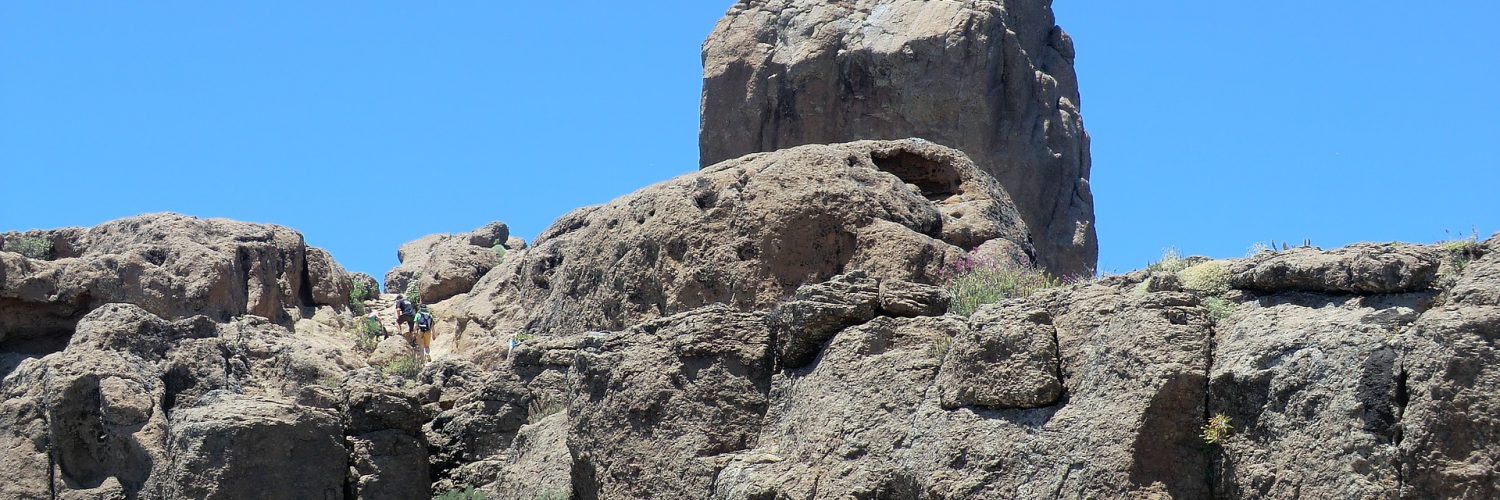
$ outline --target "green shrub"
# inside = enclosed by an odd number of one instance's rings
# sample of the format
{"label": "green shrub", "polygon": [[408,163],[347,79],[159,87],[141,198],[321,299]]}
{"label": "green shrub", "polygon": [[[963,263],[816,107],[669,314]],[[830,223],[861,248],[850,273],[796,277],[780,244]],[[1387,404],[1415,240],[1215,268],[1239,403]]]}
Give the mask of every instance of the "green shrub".
{"label": "green shrub", "polygon": [[408,301],[417,304],[423,303],[421,301],[420,289],[418,283],[421,278],[420,274],[413,277],[404,290],[404,294]]}
{"label": "green shrub", "polygon": [[1040,269],[1000,264],[986,257],[970,255],[951,265],[942,273],[942,281],[952,297],[948,311],[968,317],[981,306],[1010,298],[1025,297],[1044,289],[1060,286],[1061,282]]}
{"label": "green shrub", "polygon": [[5,240],[5,250],[17,253],[31,259],[49,259],[53,250],[53,245],[50,239],[38,237],[29,237],[22,236]]}
{"label": "green shrub", "polygon": [[364,352],[373,352],[378,345],[385,337],[384,327],[380,323],[378,319],[367,317],[361,317],[356,324],[355,335],[355,342],[356,348]]}
{"label": "green shrub", "polygon": [[497,255],[500,260],[503,260],[506,254],[507,250],[503,243],[496,243],[493,247],[493,249]]}
{"label": "green shrub", "polygon": [[1231,315],[1237,307],[1235,303],[1224,298],[1215,296],[1216,297],[1210,297],[1204,300],[1203,304],[1208,313],[1211,320],[1215,323],[1222,321]]}
{"label": "green shrub", "polygon": [[425,364],[424,360],[419,356],[405,356],[393,360],[385,364],[382,368],[382,372],[388,376],[399,376],[410,379],[415,379]]}
{"label": "green shrub", "polygon": [[1189,266],[1177,272],[1178,277],[1181,281],[1183,288],[1196,291],[1210,295],[1220,295],[1229,291],[1230,283],[1229,262],[1220,260],[1213,260]]}
{"label": "green shrub", "polygon": [[1169,248],[1164,250],[1162,258],[1158,261],[1150,264],[1146,267],[1148,271],[1154,273],[1158,272],[1175,273],[1186,268],[1188,264],[1186,260],[1182,258],[1176,249]]}
{"label": "green shrub", "polygon": [[1233,428],[1230,424],[1229,418],[1223,414],[1219,413],[1210,418],[1207,423],[1203,426],[1202,433],[1202,437],[1205,443],[1211,445],[1220,445],[1227,437]]}
{"label": "green shrub", "polygon": [[483,491],[477,490],[471,486],[460,490],[454,490],[447,492],[435,497],[435,500],[487,500],[488,496]]}
{"label": "green shrub", "polygon": [[1439,289],[1446,290],[1456,285],[1460,275],[1472,261],[1482,256],[1482,247],[1478,241],[1477,231],[1470,236],[1462,239],[1445,241],[1438,244],[1443,253],[1442,259],[1439,266],[1437,285]]}

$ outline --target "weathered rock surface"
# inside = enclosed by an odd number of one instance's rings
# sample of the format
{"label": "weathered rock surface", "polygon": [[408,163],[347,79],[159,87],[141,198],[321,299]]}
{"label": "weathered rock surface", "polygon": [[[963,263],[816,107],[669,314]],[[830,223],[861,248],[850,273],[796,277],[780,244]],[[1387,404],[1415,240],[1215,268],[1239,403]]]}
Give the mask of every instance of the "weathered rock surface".
{"label": "weathered rock surface", "polygon": [[[132,303],[97,306],[76,323],[55,351],[17,358],[0,381],[0,495],[9,498],[203,498],[284,497],[419,498],[474,486],[496,497],[659,498],[1185,498],[1230,497],[1489,498],[1500,494],[1500,401],[1495,338],[1500,337],[1500,237],[1481,244],[1449,247],[1366,245],[1324,252],[1310,249],[1265,254],[1227,264],[1232,291],[1205,292],[1165,269],[1057,288],[983,307],[969,318],[943,312],[948,293],[911,276],[855,270],[807,281],[763,304],[706,304],[609,332],[556,331],[437,360],[413,377],[386,377],[353,347],[353,337],[326,316],[301,320],[297,331],[253,315],[227,321],[204,315],[165,318]],[[1201,428],[1217,414],[1231,425],[1222,440],[1206,445]],[[546,241],[506,260],[515,270],[549,245]],[[935,229],[921,236],[962,254]],[[13,258],[17,267],[55,262]],[[388,352],[410,349],[397,337]]]}
{"label": "weathered rock surface", "polygon": [[1049,0],[843,0],[825,3],[801,0],[741,0],[726,14],[703,44],[704,75],[699,154],[704,167],[738,156],[808,144],[919,137],[963,151],[983,170],[995,176],[1012,196],[1029,228],[1041,266],[1058,275],[1090,275],[1097,255],[1090,177],[1089,139],[1082,126],[1072,40],[1055,24]]}
{"label": "weathered rock surface", "polygon": [[762,315],[736,312],[724,306],[711,306],[645,323],[625,332],[589,338],[573,364],[578,383],[570,388],[569,417],[573,424],[568,437],[573,458],[572,474],[575,491],[583,498],[652,498],[676,493],[691,496],[711,490],[716,470],[712,457],[752,447],[766,406],[771,367],[770,334]]}
{"label": "weathered rock surface", "polygon": [[[477,281],[500,262],[500,254],[495,247],[508,248],[510,238],[508,226],[500,222],[494,222],[468,233],[429,235],[401,246],[398,252],[399,265],[386,274],[384,287],[388,293],[404,293],[410,283],[415,282],[422,302],[435,303],[471,290]],[[524,240],[518,244],[524,247]]]}
{"label": "weathered rock surface", "polygon": [[1327,252],[1311,248],[1297,248],[1282,252],[1264,252],[1235,264],[1231,269],[1231,284],[1238,288],[1261,291],[1294,291],[1373,294],[1411,292],[1429,289],[1436,278],[1440,262],[1440,251],[1434,248],[1403,244],[1357,244]]}
{"label": "weathered rock surface", "polygon": [[[110,304],[97,308],[81,319],[64,350],[22,362],[1,381],[0,449],[7,450],[0,466],[13,481],[0,486],[0,497],[27,498],[98,496],[113,492],[129,498],[238,498],[257,490],[269,470],[288,482],[270,489],[292,496],[291,491],[341,493],[346,459],[338,413],[306,411],[291,403],[302,391],[318,384],[338,383],[346,372],[363,364],[339,339],[296,334],[254,315],[229,323],[217,323],[202,315],[169,322],[133,304]],[[317,464],[301,463],[303,456],[318,460]]]}
{"label": "weathered rock surface", "polygon": [[229,499],[250,497],[265,498],[342,498],[348,453],[344,448],[338,416],[329,411],[240,396],[212,395],[197,406],[173,412],[167,445],[167,460],[162,463],[161,498]]}
{"label": "weathered rock surface", "polygon": [[557,221],[528,249],[500,265],[477,284],[457,313],[480,329],[493,332],[573,333],[597,329],[616,329],[714,303],[725,303],[742,310],[770,307],[805,283],[817,283],[848,270],[861,269],[878,278],[931,283],[944,264],[972,249],[997,241],[1001,260],[1032,263],[1026,229],[1005,191],[959,152],[922,140],[902,140],[807,146],[731,160],[637,192],[601,206],[578,209]]}
{"label": "weathered rock surface", "polygon": [[[44,239],[51,248],[48,260],[26,258],[16,253],[0,252],[0,351],[37,356],[61,349],[78,320],[92,310],[108,303],[131,303],[161,317],[178,318],[200,315],[220,321],[243,315],[257,315],[285,325],[312,315],[312,309],[319,306],[347,307],[349,283],[347,273],[324,251],[306,246],[301,235],[287,228],[217,219],[204,220],[172,214],[156,214],[117,220],[87,230],[75,228],[30,233],[32,238]],[[14,233],[5,239],[15,241]]]}

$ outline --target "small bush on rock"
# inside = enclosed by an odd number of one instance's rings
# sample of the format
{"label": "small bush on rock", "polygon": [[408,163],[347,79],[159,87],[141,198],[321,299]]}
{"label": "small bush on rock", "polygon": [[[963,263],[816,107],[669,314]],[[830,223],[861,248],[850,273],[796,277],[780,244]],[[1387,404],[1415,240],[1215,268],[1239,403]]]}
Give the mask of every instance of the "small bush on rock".
{"label": "small bush on rock", "polygon": [[415,379],[423,367],[424,363],[423,359],[418,356],[411,356],[409,357],[402,357],[391,361],[382,367],[382,372],[388,376],[400,376],[409,379]]}
{"label": "small bush on rock", "polygon": [[998,263],[987,257],[970,255],[946,268],[942,275],[942,281],[952,296],[949,311],[968,317],[981,306],[1010,298],[1026,297],[1038,291],[1058,286],[1061,282],[1041,270],[1030,267],[1021,267]]}
{"label": "small bush on rock", "polygon": [[506,249],[503,243],[497,243],[492,247],[499,259],[503,260],[506,254]]}
{"label": "small bush on rock", "polygon": [[1203,428],[1202,435],[1205,443],[1211,445],[1219,445],[1226,439],[1232,429],[1229,419],[1226,415],[1219,413],[1210,418]]}
{"label": "small bush on rock", "polygon": [[407,284],[404,294],[408,301],[417,304],[421,304],[420,297],[421,299],[420,290],[418,283],[421,278],[420,274],[413,277],[411,281]]}
{"label": "small bush on rock", "polygon": [[1210,295],[1222,295],[1230,290],[1230,275],[1228,261],[1214,260],[1190,266],[1178,271],[1177,274],[1184,288]]}
{"label": "small bush on rock", "polygon": [[1235,310],[1237,306],[1234,302],[1221,297],[1210,297],[1204,300],[1203,304],[1211,320],[1215,323],[1217,323],[1229,317]]}
{"label": "small bush on rock", "polygon": [[19,237],[10,239],[5,242],[5,250],[15,252],[31,259],[48,259],[53,251],[53,245],[49,239],[37,237]]}
{"label": "small bush on rock", "polygon": [[435,500],[487,500],[488,496],[483,491],[477,490],[471,486],[460,490],[454,490],[447,492],[435,497]]}
{"label": "small bush on rock", "polygon": [[1161,272],[1166,273],[1176,273],[1188,267],[1187,261],[1181,257],[1177,250],[1169,248],[1164,250],[1162,258],[1158,261],[1147,266],[1147,270],[1153,273]]}
{"label": "small bush on rock", "polygon": [[373,352],[381,341],[385,336],[384,328],[377,319],[368,317],[363,317],[358,320],[355,331],[355,344],[357,349],[366,353]]}

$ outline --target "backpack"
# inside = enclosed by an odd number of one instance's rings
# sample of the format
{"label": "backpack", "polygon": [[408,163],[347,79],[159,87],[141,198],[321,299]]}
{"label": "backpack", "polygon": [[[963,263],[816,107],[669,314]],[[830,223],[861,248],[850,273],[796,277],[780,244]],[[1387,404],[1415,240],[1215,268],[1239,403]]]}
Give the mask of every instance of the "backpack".
{"label": "backpack", "polygon": [[431,328],[432,324],[432,315],[426,312],[421,313],[417,314],[415,319],[418,327],[425,329]]}
{"label": "backpack", "polygon": [[398,304],[399,311],[401,315],[410,315],[414,313],[414,309],[411,303],[407,301],[399,301]]}

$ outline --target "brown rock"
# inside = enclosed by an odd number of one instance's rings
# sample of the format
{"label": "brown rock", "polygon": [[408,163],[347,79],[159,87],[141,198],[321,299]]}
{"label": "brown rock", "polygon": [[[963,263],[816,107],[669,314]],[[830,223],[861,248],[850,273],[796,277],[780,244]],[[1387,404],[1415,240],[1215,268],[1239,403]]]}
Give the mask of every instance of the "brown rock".
{"label": "brown rock", "polygon": [[559,219],[521,257],[509,258],[477,285],[458,311],[480,330],[505,333],[524,329],[535,332],[572,333],[600,329],[616,329],[712,303],[726,303],[743,310],[768,308],[805,283],[817,283],[852,269],[868,270],[872,278],[932,282],[943,265],[984,240],[1007,239],[1029,253],[1025,230],[1003,190],[956,151],[917,139],[809,146],[735,159],[637,192],[602,206],[580,209]]}
{"label": "brown rock", "polygon": [[699,155],[704,167],[738,156],[808,144],[919,137],[963,151],[1010,192],[1027,224],[1042,267],[1057,275],[1091,274],[1097,255],[1090,177],[1089,140],[1081,122],[1072,40],[1055,24],[1049,2],[1029,0],[985,0],[968,2],[901,0],[847,0],[829,3],[801,0],[741,0],[726,14],[703,44],[704,77]]}
{"label": "brown rock", "polygon": [[972,405],[994,408],[1036,408],[1056,404],[1062,395],[1056,335],[1050,314],[1045,310],[1024,302],[1009,302],[1002,305],[982,308],[971,317],[969,327],[953,338],[936,381],[943,408],[951,409]]}
{"label": "brown rock", "polygon": [[429,235],[403,245],[398,251],[399,266],[388,272],[385,278],[385,288],[388,293],[404,293],[410,283],[416,282],[420,295],[420,300],[426,303],[435,303],[469,291],[482,276],[499,263],[499,256],[494,247],[505,244],[509,239],[509,229],[503,222],[494,222],[468,233]]}
{"label": "brown rock", "polygon": [[56,350],[82,316],[107,303],[131,303],[166,319],[201,315],[222,321],[235,316],[253,314],[287,326],[303,316],[303,309],[325,304],[341,307],[348,299],[333,297],[347,288],[340,268],[324,252],[306,247],[300,234],[285,228],[215,219],[205,220],[171,214],[156,214],[117,220],[87,230],[65,229],[46,233],[59,242],[51,260],[27,259],[15,253],[0,253],[0,341],[27,342],[44,353]]}
{"label": "brown rock", "polygon": [[1230,265],[1230,284],[1236,288],[1260,291],[1304,291],[1330,293],[1353,293],[1366,294],[1411,292],[1427,289],[1434,283],[1440,263],[1436,249],[1404,244],[1356,244],[1327,252],[1312,248],[1298,248],[1280,252],[1264,252]]}

